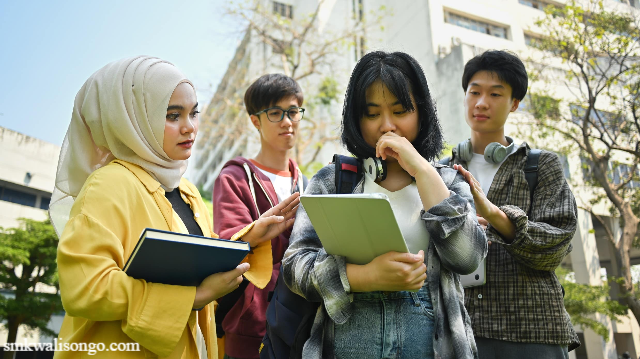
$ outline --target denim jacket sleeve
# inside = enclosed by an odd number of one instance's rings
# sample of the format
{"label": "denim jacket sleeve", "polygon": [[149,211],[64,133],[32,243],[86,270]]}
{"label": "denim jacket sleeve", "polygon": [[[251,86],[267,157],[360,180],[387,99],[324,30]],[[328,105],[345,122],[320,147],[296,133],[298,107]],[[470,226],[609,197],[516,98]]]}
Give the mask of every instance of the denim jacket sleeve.
{"label": "denim jacket sleeve", "polygon": [[[316,233],[304,208],[301,205],[297,212],[296,219],[290,239],[290,244],[282,260],[281,275],[284,275],[284,281],[292,291],[314,302],[323,302],[327,313],[335,323],[342,324],[348,319],[351,313],[348,291],[350,289],[346,273],[346,262],[344,257],[327,254]],[[320,170],[311,180],[304,194],[324,194],[335,193],[334,172],[333,163]]]}
{"label": "denim jacket sleeve", "polygon": [[468,184],[458,172],[450,168],[436,165],[441,177],[450,191],[450,196],[427,211],[423,211],[422,216],[439,257],[443,266],[453,272],[460,274],[468,274],[474,271],[486,256],[488,248],[485,232],[478,223],[472,195]]}

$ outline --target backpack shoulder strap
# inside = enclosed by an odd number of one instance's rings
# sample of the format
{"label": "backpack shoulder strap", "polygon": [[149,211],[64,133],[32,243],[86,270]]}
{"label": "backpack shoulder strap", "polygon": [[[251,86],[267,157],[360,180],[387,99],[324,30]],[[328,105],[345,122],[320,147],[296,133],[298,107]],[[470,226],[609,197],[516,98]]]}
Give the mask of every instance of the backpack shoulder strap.
{"label": "backpack shoulder strap", "polygon": [[336,194],[348,194],[352,193],[356,186],[360,181],[363,176],[362,167],[358,159],[353,157],[335,154],[333,158],[333,162],[335,167],[335,178]]}
{"label": "backpack shoulder strap", "polygon": [[528,154],[527,159],[524,170],[525,178],[528,183],[530,194],[530,204],[529,213],[531,209],[531,205],[533,201],[533,194],[537,186],[538,182],[538,166],[541,150],[539,149],[531,149]]}

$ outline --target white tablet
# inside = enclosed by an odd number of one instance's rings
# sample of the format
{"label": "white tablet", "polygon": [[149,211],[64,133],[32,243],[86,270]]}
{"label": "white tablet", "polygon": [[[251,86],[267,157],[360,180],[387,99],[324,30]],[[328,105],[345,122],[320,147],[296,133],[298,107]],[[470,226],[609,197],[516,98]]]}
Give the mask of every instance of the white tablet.
{"label": "white tablet", "polygon": [[408,248],[396,221],[388,198],[385,194],[377,193],[361,194],[304,195],[299,198],[303,207],[307,213],[315,230],[327,253],[334,255],[344,256],[349,263],[358,264],[367,264],[376,257],[390,251],[409,252]]}

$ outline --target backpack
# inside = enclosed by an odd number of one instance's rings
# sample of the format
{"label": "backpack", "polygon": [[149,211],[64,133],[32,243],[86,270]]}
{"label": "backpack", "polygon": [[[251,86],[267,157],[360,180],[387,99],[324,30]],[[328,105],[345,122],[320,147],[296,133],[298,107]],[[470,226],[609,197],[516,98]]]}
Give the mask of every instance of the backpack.
{"label": "backpack", "polygon": [[[283,276],[279,274],[274,291],[269,294],[269,303],[266,314],[267,321],[266,326],[266,332],[260,347],[260,359],[270,359],[301,358],[303,346],[310,336],[312,326],[320,303],[311,302],[291,291],[284,282]],[[336,154],[333,158],[335,169],[335,176],[336,194],[342,194],[352,193],[356,186],[364,175],[360,161],[355,158]]]}

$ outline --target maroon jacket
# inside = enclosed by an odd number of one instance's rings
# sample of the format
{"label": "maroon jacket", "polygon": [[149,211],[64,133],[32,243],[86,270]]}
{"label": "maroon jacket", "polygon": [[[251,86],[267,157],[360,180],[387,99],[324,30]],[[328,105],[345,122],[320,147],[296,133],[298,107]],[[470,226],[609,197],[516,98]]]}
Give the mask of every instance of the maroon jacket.
{"label": "maroon jacket", "polygon": [[[215,182],[213,192],[214,216],[214,231],[222,238],[229,238],[247,225],[258,219],[260,215],[278,203],[278,199],[271,181],[254,165],[248,159],[241,157],[236,157],[225,164]],[[222,327],[225,337],[225,351],[228,356],[239,358],[259,358],[259,348],[266,331],[266,312],[269,292],[273,291],[279,273],[281,260],[289,244],[290,229],[271,240],[273,260],[274,264],[271,281],[264,289],[260,289],[249,283],[243,283],[239,289],[240,292],[231,293],[220,300],[221,304],[230,298],[235,301],[239,297],[235,303],[225,303],[232,306],[222,322]],[[293,187],[297,192],[299,176],[298,165],[290,158],[289,167],[293,177]],[[253,200],[245,168],[245,164],[250,170],[259,213]]]}

